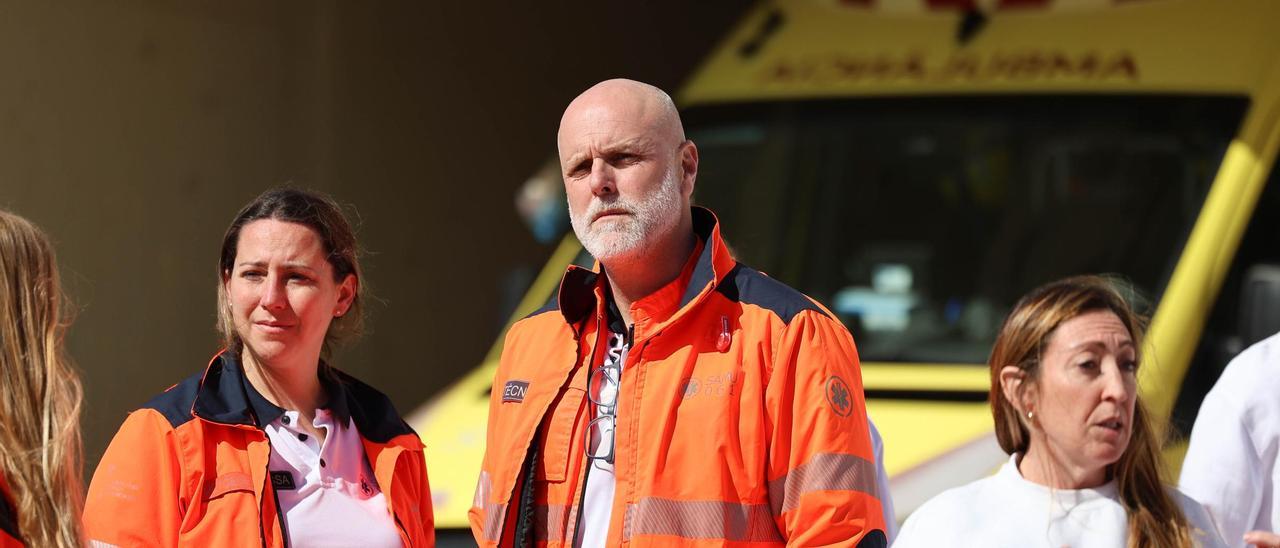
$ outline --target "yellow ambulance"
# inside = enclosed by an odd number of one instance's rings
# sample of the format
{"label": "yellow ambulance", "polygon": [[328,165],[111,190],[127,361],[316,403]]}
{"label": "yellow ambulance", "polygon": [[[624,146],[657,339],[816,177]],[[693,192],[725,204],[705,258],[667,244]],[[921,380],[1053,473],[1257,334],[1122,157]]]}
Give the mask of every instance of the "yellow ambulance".
{"label": "yellow ambulance", "polygon": [[[1172,417],[1170,465],[1180,463],[1177,436],[1188,431],[1202,397],[1233,353],[1280,328],[1280,178],[1274,167],[1280,136],[1280,2],[1273,0],[911,0],[774,0],[753,8],[676,94],[687,132],[702,154],[694,201],[715,210],[739,259],[827,304],[852,330],[861,356],[868,411],[883,435],[891,488],[899,520],[939,491],[987,475],[1006,458],[995,443],[986,399],[990,381],[984,364],[999,324],[1017,297],[1041,283],[1077,273],[1114,273],[1132,284],[1134,298],[1152,319],[1140,382],[1144,397],[1157,416]],[[481,365],[417,412],[411,422],[427,441],[438,527],[464,529],[484,444],[487,401],[502,339],[500,335]],[[566,264],[591,262],[569,233],[512,316],[518,318],[548,301]],[[563,232],[563,190],[553,167],[534,177],[526,190],[546,202],[530,221]]]}

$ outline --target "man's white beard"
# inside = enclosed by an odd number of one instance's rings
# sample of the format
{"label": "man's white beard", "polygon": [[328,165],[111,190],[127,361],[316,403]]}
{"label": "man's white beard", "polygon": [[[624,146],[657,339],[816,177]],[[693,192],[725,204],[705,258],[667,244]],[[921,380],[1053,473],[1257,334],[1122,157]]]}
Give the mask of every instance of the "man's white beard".
{"label": "man's white beard", "polygon": [[[678,226],[681,206],[680,179],[674,167],[667,171],[659,188],[648,195],[632,201],[616,196],[606,201],[596,198],[591,201],[587,210],[580,215],[574,215],[570,206],[571,224],[578,239],[592,256],[603,263],[633,260],[642,255],[646,246],[653,244],[657,237]],[[592,225],[589,221],[599,212],[613,208],[620,208],[632,214]]]}

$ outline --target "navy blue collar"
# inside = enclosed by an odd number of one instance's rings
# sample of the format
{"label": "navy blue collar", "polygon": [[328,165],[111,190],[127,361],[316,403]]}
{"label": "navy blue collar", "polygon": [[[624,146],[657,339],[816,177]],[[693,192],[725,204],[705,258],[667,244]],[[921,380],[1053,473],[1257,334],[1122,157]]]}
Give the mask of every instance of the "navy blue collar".
{"label": "navy blue collar", "polygon": [[694,233],[704,244],[696,265],[680,303],[679,308],[685,307],[697,297],[709,283],[717,281],[714,266],[713,255],[719,242],[714,241],[714,233],[718,223],[717,219],[709,210],[699,207],[693,207],[691,213]]}
{"label": "navy blue collar", "polygon": [[[192,410],[196,416],[219,423],[253,426],[261,428],[279,418],[286,410],[268,401],[248,380],[239,357],[225,350],[213,359],[201,383]],[[344,422],[355,417],[351,411],[351,400],[354,396],[347,388],[349,381],[358,382],[321,362],[319,378],[330,400],[324,407],[333,412],[340,421]],[[404,424],[392,410],[397,422]]]}

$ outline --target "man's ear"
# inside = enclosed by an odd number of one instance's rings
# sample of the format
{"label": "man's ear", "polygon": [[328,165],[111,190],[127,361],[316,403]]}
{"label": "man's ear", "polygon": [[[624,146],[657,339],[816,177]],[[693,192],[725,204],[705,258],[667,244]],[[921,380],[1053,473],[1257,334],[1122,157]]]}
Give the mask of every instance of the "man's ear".
{"label": "man's ear", "polygon": [[691,199],[695,183],[698,168],[699,158],[697,147],[691,140],[685,140],[680,147],[681,183],[681,190],[686,199]]}
{"label": "man's ear", "polygon": [[1027,375],[1022,369],[1015,365],[1003,366],[999,373],[999,381],[1003,397],[1022,415],[1028,410],[1025,399],[1028,395],[1026,389]]}

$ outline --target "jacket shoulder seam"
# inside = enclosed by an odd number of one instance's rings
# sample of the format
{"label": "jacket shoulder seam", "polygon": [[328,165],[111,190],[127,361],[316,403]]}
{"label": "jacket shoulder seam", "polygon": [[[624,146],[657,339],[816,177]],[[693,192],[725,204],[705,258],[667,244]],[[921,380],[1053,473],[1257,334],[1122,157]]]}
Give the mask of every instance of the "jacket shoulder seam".
{"label": "jacket shoulder seam", "polygon": [[174,429],[194,419],[192,410],[203,374],[197,374],[183,380],[152,398],[134,411],[140,411],[145,409],[153,411],[166,419],[170,426]]}
{"label": "jacket shoulder seam", "polygon": [[716,290],[731,301],[755,306],[768,311],[785,325],[789,325],[800,312],[811,311],[833,320],[829,314],[801,292],[754,269],[738,264],[723,279]]}

